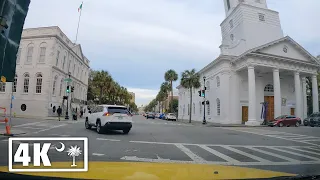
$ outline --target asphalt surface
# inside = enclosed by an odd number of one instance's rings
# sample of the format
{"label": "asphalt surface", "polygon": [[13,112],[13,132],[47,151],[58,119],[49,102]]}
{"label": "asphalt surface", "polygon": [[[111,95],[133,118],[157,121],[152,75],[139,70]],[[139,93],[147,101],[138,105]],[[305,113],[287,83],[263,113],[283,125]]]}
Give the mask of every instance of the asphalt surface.
{"label": "asphalt surface", "polygon": [[[68,161],[72,162],[72,159],[65,153],[59,153],[56,149],[61,147],[61,141],[67,148],[75,144],[82,149],[82,154],[76,157],[77,162],[82,162],[85,158],[87,152],[89,161],[107,161],[114,162],[125,161],[177,163],[214,164],[237,166],[297,174],[301,175],[320,174],[320,128],[314,127],[286,127],[282,128],[274,127],[205,127],[201,125],[194,125],[178,122],[174,122],[156,119],[147,120],[142,116],[133,116],[134,125],[129,134],[124,134],[120,131],[107,132],[103,134],[96,133],[95,129],[87,130],[84,126],[84,119],[73,121],[37,120],[16,118],[12,120],[12,132],[16,134],[16,137],[58,137],[62,138],[75,137],[87,137],[88,141],[88,151],[85,150],[85,145],[83,141],[69,141],[61,139],[58,141],[53,141],[49,151],[50,161],[55,162]],[[0,166],[8,166],[8,137],[0,136]],[[21,141],[15,140],[12,144],[13,150],[16,150]],[[0,132],[4,133],[5,129],[4,124],[0,124]],[[85,167],[80,163],[79,168]],[[40,141],[42,143],[51,141]],[[29,152],[33,152],[32,147]]]}

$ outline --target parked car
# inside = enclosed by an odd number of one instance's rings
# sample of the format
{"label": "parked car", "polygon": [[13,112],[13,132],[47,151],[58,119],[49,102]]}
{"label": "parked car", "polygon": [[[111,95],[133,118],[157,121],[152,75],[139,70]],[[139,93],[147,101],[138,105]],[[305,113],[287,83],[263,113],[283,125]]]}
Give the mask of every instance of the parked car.
{"label": "parked car", "polygon": [[155,119],[155,114],[153,113],[148,113],[146,116],[147,119],[152,118],[150,119]]}
{"label": "parked car", "polygon": [[170,120],[175,121],[177,120],[176,115],[173,113],[168,113],[165,117],[166,120]]}
{"label": "parked car", "polygon": [[285,126],[289,127],[290,126],[296,126],[296,127],[300,126],[301,122],[301,119],[295,116],[291,115],[283,115],[281,116],[280,116],[276,118],[272,121],[270,121],[269,120],[268,125],[274,127],[272,126],[277,126],[281,127]]}
{"label": "parked car", "polygon": [[309,121],[309,125],[312,127],[316,126],[320,126],[320,113],[316,113],[313,117],[310,117]]}
{"label": "parked car", "polygon": [[313,119],[311,118],[315,119],[316,117],[319,118],[320,118],[320,113],[318,112],[312,114],[311,115],[303,120],[303,122],[305,126],[309,126],[310,124],[310,119]]}
{"label": "parked car", "polygon": [[87,129],[91,129],[91,127],[96,127],[96,131],[100,134],[105,130],[122,130],[124,134],[128,134],[132,127],[132,116],[131,114],[125,106],[113,105],[99,105],[89,110],[85,123],[85,128]]}
{"label": "parked car", "polygon": [[159,119],[165,119],[165,114],[163,112],[161,115],[160,113]]}

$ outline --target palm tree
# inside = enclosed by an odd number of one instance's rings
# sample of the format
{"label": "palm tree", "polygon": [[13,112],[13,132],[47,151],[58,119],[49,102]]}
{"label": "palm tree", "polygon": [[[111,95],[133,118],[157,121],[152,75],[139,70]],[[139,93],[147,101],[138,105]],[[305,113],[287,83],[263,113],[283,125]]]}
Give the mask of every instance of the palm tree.
{"label": "palm tree", "polygon": [[190,97],[189,114],[189,123],[191,123],[192,105],[192,89],[195,88],[199,88],[201,86],[200,81],[200,77],[198,73],[197,74],[195,69],[190,70],[192,71],[186,70],[182,73],[181,81],[180,84],[185,88],[189,89],[190,93]]}
{"label": "palm tree", "polygon": [[77,147],[77,145],[73,146],[72,146],[67,150],[69,157],[70,155],[73,159],[73,165],[72,163],[71,167],[77,166],[75,163],[75,157],[80,155],[81,153],[80,147]]}
{"label": "palm tree", "polygon": [[[170,102],[173,100],[173,86],[172,84],[174,80],[175,82],[178,78],[178,74],[173,70],[171,69],[166,72],[164,77],[166,81],[168,81],[170,84],[171,97]],[[170,110],[171,111],[172,111],[171,107]]]}
{"label": "palm tree", "polygon": [[[162,101],[165,101],[167,99],[170,89],[170,84],[168,82],[164,82],[161,84],[160,91],[162,95],[161,97]],[[164,103],[164,107],[166,110],[166,103]]]}

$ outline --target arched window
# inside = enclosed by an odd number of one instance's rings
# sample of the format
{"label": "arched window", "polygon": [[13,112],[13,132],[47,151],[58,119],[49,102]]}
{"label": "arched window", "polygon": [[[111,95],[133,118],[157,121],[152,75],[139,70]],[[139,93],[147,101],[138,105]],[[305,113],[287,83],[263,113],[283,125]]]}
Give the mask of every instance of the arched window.
{"label": "arched window", "polygon": [[195,103],[193,103],[193,114],[195,114]]}
{"label": "arched window", "polygon": [[29,81],[30,77],[28,73],[25,73],[24,77],[23,92],[24,93],[28,93],[29,87]]}
{"label": "arched window", "polygon": [[40,45],[40,49],[39,62],[45,62],[46,52],[46,48],[47,44],[45,43],[41,43]]}
{"label": "arched window", "polygon": [[6,86],[6,82],[0,82],[0,92],[5,92]]}
{"label": "arched window", "polygon": [[32,43],[28,45],[27,50],[27,58],[26,62],[29,63],[33,62],[32,61],[34,46]]}
{"label": "arched window", "polygon": [[210,90],[210,81],[207,81],[206,84],[206,90]]}
{"label": "arched window", "polygon": [[59,95],[60,97],[62,95],[63,83],[64,81],[62,77],[60,84]]}
{"label": "arched window", "polygon": [[56,66],[60,65],[59,64],[60,52],[61,47],[60,46],[57,52],[56,61]]}
{"label": "arched window", "polygon": [[220,99],[218,98],[216,99],[217,109],[217,116],[220,116]]}
{"label": "arched window", "polygon": [[58,77],[59,76],[55,76],[53,81],[53,85],[52,94],[55,95],[56,85]]}
{"label": "arched window", "polygon": [[17,87],[16,89],[17,85],[17,80],[18,76],[16,74],[15,76],[12,88],[12,92],[16,92],[16,91]]}
{"label": "arched window", "polygon": [[219,76],[216,77],[217,87],[220,87],[220,80]]}
{"label": "arched window", "polygon": [[38,73],[36,76],[36,92],[37,94],[41,94],[42,90],[42,79],[43,81],[42,77],[43,78],[41,73]]}
{"label": "arched window", "polygon": [[274,88],[273,85],[269,84],[267,84],[264,89],[264,92],[274,92]]}

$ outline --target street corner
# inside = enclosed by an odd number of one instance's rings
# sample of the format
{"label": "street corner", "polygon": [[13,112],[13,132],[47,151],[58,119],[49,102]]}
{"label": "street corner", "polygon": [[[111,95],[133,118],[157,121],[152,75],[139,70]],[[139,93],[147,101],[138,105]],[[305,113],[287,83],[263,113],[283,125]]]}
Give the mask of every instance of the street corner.
{"label": "street corner", "polygon": [[[93,179],[122,179],[139,180],[146,179],[151,180],[168,179],[172,178],[189,180],[200,179],[249,179],[270,178],[284,176],[291,177],[297,175],[294,174],[250,168],[232,166],[216,165],[194,164],[165,163],[128,162],[100,162],[89,162],[89,168],[87,172],[19,172],[20,175],[27,175],[37,177],[58,177],[62,178]],[[0,172],[8,172],[8,166],[0,166]],[[71,162],[57,162],[56,165],[63,167]],[[103,170],[107,168],[107,172]]]}

